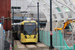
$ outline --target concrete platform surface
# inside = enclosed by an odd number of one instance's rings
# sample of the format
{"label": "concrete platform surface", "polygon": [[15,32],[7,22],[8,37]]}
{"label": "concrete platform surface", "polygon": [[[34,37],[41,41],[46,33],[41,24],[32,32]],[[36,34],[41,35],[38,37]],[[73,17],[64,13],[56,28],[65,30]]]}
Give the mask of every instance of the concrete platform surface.
{"label": "concrete platform surface", "polygon": [[17,40],[16,41],[17,45],[21,45],[21,42]]}
{"label": "concrete platform surface", "polygon": [[40,43],[35,44],[39,47],[49,47],[45,45],[46,44]]}
{"label": "concrete platform surface", "polygon": [[26,45],[27,48],[37,48],[37,46],[35,45]]}
{"label": "concrete platform surface", "polygon": [[25,45],[17,45],[18,48],[26,48]]}

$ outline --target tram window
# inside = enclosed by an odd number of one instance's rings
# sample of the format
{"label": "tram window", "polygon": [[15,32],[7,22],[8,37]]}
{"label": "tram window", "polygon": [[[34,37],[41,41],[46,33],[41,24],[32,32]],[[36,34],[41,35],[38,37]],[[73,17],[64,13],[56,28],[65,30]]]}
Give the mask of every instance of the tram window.
{"label": "tram window", "polygon": [[25,26],[21,25],[21,33],[23,33],[24,27]]}

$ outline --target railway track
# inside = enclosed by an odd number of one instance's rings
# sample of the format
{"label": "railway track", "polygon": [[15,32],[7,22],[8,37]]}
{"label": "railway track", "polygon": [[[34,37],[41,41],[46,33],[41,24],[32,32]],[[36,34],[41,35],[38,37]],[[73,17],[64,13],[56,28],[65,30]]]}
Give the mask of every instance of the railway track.
{"label": "railway track", "polygon": [[[40,43],[34,44],[23,44],[19,42],[21,41],[15,40],[14,43],[14,50],[49,50],[49,47],[44,44],[39,42]],[[58,49],[53,49],[56,50]]]}
{"label": "railway track", "polygon": [[20,41],[16,40],[14,42],[14,50],[49,50],[49,47],[42,43],[32,44],[21,44]]}

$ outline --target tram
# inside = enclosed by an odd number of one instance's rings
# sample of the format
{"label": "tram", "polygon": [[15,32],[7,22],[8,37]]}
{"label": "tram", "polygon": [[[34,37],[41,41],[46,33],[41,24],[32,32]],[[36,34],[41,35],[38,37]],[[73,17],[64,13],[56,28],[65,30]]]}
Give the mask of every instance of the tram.
{"label": "tram", "polygon": [[37,26],[37,22],[33,20],[28,20],[30,21],[27,20],[22,22],[21,22],[19,26],[18,27],[18,32],[17,36],[18,34],[18,39],[19,39],[21,43],[37,43],[38,41],[38,36],[37,29],[38,31]]}

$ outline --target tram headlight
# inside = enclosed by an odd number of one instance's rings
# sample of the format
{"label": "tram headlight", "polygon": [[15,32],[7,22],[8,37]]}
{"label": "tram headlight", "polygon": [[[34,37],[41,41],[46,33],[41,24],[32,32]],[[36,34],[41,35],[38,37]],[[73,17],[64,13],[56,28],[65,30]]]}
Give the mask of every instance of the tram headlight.
{"label": "tram headlight", "polygon": [[33,37],[36,38],[36,36]]}
{"label": "tram headlight", "polygon": [[27,38],[27,36],[24,37]]}

